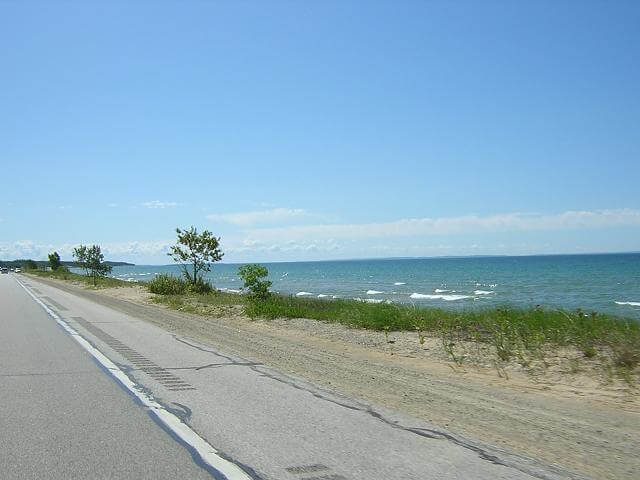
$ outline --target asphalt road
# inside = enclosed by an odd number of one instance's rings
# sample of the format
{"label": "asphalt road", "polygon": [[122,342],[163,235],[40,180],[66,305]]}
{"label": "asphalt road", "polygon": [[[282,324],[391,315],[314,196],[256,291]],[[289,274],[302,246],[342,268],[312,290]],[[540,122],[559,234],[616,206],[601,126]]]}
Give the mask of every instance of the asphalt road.
{"label": "asphalt road", "polygon": [[84,349],[59,327],[43,309],[8,275],[0,275],[0,406],[0,477],[4,479],[177,478],[211,479],[209,473],[194,463],[190,453],[156,424],[146,411],[134,402],[113,379],[107,375]]}
{"label": "asphalt road", "polygon": [[541,464],[532,459],[517,458],[494,448],[455,437],[409,417],[333,393],[248,360],[231,356],[186,338],[178,337],[136,318],[24,276],[4,275],[0,277],[0,325],[2,333],[0,352],[0,471],[3,479],[24,478],[245,478],[283,480],[427,479],[542,479],[573,478],[570,474]]}

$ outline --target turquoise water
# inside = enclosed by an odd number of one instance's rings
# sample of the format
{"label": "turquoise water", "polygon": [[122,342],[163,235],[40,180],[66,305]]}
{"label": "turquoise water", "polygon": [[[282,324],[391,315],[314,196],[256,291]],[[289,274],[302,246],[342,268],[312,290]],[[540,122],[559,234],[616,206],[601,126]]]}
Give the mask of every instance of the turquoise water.
{"label": "turquoise water", "polygon": [[[640,319],[640,254],[605,254],[599,255],[577,255],[398,259],[305,262],[264,264],[269,270],[274,290],[286,294],[327,298],[357,298],[371,302],[387,301],[461,309],[510,304],[525,307],[539,305],[551,308],[594,310]],[[120,279],[145,281],[162,272],[179,275],[179,266],[139,266],[114,267],[112,276]],[[236,273],[238,264],[216,264],[206,276],[219,288],[235,291],[241,288],[241,282]]]}

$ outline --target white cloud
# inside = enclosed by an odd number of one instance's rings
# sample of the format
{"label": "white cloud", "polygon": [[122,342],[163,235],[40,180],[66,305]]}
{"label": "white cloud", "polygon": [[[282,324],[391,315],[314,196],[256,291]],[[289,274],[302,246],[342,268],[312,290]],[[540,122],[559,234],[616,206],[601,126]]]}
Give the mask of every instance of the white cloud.
{"label": "white cloud", "polygon": [[245,227],[260,224],[281,222],[297,218],[304,217],[308,215],[306,211],[302,209],[274,208],[274,209],[255,211],[218,214],[211,214],[207,216],[208,220],[223,222]]}
{"label": "white cloud", "polygon": [[154,201],[150,201],[142,203],[142,206],[152,209],[157,209],[172,208],[178,206],[178,202],[165,202],[157,200],[152,200]]}
{"label": "white cloud", "polygon": [[515,213],[481,216],[474,215],[454,217],[404,219],[389,222],[358,224],[326,224],[252,229],[249,233],[253,236],[267,241],[286,238],[295,240],[313,238],[351,239],[428,236],[470,233],[503,232],[518,231],[569,230],[593,228],[605,228],[625,226],[640,226],[640,210],[626,209],[616,210],[569,211],[558,214],[542,215]]}
{"label": "white cloud", "polygon": [[[96,243],[100,245],[102,252],[107,260],[115,260],[123,258],[133,259],[136,258],[144,258],[164,256],[168,251],[169,247],[175,242],[167,241],[144,242],[136,241],[128,242],[104,243],[96,242],[82,242],[89,245]],[[11,243],[0,243],[0,259],[30,258],[38,260],[42,260],[46,259],[47,255],[53,251],[57,251],[64,260],[71,260],[73,249],[79,245],[70,243],[58,244],[51,244],[37,243],[28,240],[24,241],[18,241]]]}
{"label": "white cloud", "polygon": [[[617,227],[640,227],[640,210],[619,209],[614,210],[572,211],[555,214],[538,215],[514,213],[496,215],[406,219],[380,223],[312,225],[262,228],[253,226],[229,235],[223,235],[222,246],[226,261],[296,260],[388,256],[413,256],[491,254],[574,253],[637,250],[639,246],[635,237],[608,235],[609,229]],[[96,239],[84,239],[85,244],[99,243],[107,260],[123,260],[138,263],[171,263],[166,253],[174,240],[116,242],[104,243]],[[0,242],[0,259],[31,258],[44,260],[49,252],[56,250],[66,260],[71,258],[72,250],[77,244],[47,244],[26,240],[11,242]],[[240,226],[264,218],[278,218],[280,214],[263,216],[234,218]],[[300,214],[306,220],[313,217],[302,210]],[[521,235],[499,235],[507,232],[522,232]],[[559,231],[572,232],[567,242],[568,234],[556,235]],[[526,232],[549,232],[531,236]],[[582,234],[589,228],[593,234]],[[597,235],[595,229],[601,229]]]}

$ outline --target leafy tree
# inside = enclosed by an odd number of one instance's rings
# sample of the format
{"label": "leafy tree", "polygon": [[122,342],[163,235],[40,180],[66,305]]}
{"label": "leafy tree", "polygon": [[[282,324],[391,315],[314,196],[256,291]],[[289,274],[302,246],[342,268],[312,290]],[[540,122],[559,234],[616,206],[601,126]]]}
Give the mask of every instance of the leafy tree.
{"label": "leafy tree", "polygon": [[199,234],[196,228],[192,226],[189,230],[176,229],[177,235],[177,244],[170,247],[169,256],[182,265],[182,270],[185,277],[195,290],[198,291],[200,286],[206,285],[202,278],[202,272],[210,271],[210,264],[221,260],[223,255],[219,245],[220,239],[207,230]]}
{"label": "leafy tree", "polygon": [[51,269],[51,270],[55,271],[59,269],[62,264],[61,263],[60,257],[58,253],[54,251],[54,252],[48,255],[49,262]]}
{"label": "leafy tree", "polygon": [[36,262],[31,259],[29,259],[24,262],[24,267],[25,269],[34,270],[38,268],[38,266]]}
{"label": "leafy tree", "polygon": [[264,300],[269,297],[271,292],[269,290],[273,282],[263,279],[268,276],[268,270],[264,266],[257,264],[249,264],[239,267],[238,274],[244,282],[244,287],[249,289],[251,297],[258,300]]}
{"label": "leafy tree", "polygon": [[73,250],[73,255],[76,259],[76,262],[83,268],[84,268],[88,275],[92,277],[94,286],[97,286],[97,278],[106,276],[112,269],[112,267],[104,262],[104,256],[101,252],[100,246],[96,245],[89,247],[81,245]]}
{"label": "leafy tree", "polygon": [[86,275],[88,275],[87,254],[88,250],[87,246],[81,244],[77,247],[73,249],[73,253],[72,254],[76,262],[79,267],[84,269]]}
{"label": "leafy tree", "polygon": [[88,269],[93,279],[94,287],[97,283],[97,277],[103,277],[112,271],[112,267],[104,262],[104,256],[101,252],[101,247],[97,245],[93,245],[87,249],[87,257],[86,261]]}

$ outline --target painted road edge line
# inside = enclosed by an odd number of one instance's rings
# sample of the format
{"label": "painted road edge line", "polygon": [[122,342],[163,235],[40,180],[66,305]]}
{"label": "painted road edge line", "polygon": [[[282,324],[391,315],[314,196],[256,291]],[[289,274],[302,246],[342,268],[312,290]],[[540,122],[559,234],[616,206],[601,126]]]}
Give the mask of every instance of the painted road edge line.
{"label": "painted road edge line", "polygon": [[200,457],[202,461],[224,476],[227,480],[251,480],[251,477],[238,466],[219,455],[217,450],[176,416],[154,400],[147,394],[137,389],[135,384],[121,369],[83,337],[72,327],[46,305],[23,284],[18,279],[14,277],[16,281],[44,310],[52,318],[86,350],[105,369],[145,407],[154,415],[161,424],[183,442],[192,448]]}

